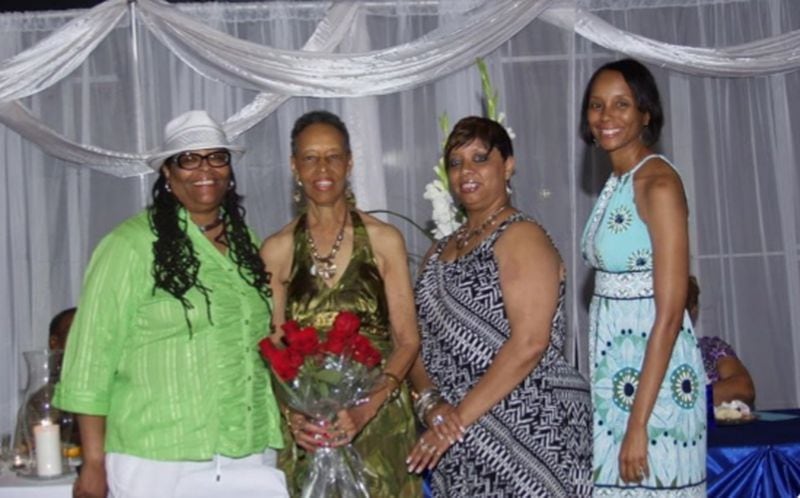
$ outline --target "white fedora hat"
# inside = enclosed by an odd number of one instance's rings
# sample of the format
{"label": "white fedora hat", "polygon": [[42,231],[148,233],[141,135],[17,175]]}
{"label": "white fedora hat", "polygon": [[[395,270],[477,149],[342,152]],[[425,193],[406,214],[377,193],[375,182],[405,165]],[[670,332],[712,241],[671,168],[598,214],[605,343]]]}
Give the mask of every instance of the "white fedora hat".
{"label": "white fedora hat", "polygon": [[243,152],[244,148],[230,143],[222,127],[204,110],[191,110],[174,118],[166,124],[164,131],[164,138],[163,145],[148,155],[147,163],[155,170],[159,170],[166,159],[185,151],[205,149],[225,148],[232,152]]}

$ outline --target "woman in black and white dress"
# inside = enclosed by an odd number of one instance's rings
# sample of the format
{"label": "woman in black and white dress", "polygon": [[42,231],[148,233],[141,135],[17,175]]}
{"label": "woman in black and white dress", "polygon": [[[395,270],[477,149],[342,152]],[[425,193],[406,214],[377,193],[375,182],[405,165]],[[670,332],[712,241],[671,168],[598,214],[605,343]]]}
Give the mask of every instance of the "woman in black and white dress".
{"label": "woman in black and white dress", "polygon": [[451,189],[467,213],[466,223],[455,233],[434,245],[429,253],[416,285],[416,298],[423,350],[410,375],[419,395],[416,404],[420,418],[429,429],[422,435],[408,458],[410,471],[430,470],[433,497],[583,497],[591,494],[591,408],[587,381],[564,359],[561,351],[566,335],[564,310],[565,276],[564,264],[546,231],[535,221],[511,206],[507,186],[515,165],[511,141],[505,129],[496,122],[475,116],[459,120],[445,144],[444,155]]}

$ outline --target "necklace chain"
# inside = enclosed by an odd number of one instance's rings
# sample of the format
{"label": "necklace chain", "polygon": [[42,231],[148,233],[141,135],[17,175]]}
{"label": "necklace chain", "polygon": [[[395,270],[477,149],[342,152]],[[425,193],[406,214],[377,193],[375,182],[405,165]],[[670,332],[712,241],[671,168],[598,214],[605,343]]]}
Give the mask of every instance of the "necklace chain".
{"label": "necklace chain", "polygon": [[496,210],[482,223],[477,228],[469,230],[466,222],[457,229],[455,236],[456,248],[459,250],[463,249],[473,238],[481,234],[490,226],[494,225],[497,218],[508,206],[504,204]]}
{"label": "necklace chain", "polygon": [[323,280],[330,280],[336,275],[337,267],[334,260],[343,242],[348,212],[345,210],[345,215],[341,226],[332,246],[331,250],[327,256],[320,256],[310,229],[306,220],[306,229],[307,241],[311,250],[311,255],[314,262],[310,269],[311,275],[317,275],[318,273]]}
{"label": "necklace chain", "polygon": [[201,233],[205,233],[219,226],[223,223],[223,215],[220,210],[216,219],[210,223],[205,225],[197,225],[197,226]]}

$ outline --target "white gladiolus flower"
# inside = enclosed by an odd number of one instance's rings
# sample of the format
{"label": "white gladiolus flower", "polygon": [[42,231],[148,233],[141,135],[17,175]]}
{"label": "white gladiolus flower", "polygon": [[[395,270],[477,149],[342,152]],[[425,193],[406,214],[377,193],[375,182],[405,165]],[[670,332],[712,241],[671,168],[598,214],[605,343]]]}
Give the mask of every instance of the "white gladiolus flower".
{"label": "white gladiolus flower", "polygon": [[423,197],[431,202],[433,207],[432,216],[435,227],[433,233],[434,237],[438,240],[451,234],[458,228],[459,224],[456,220],[457,211],[450,193],[445,188],[440,179],[436,179],[426,185]]}

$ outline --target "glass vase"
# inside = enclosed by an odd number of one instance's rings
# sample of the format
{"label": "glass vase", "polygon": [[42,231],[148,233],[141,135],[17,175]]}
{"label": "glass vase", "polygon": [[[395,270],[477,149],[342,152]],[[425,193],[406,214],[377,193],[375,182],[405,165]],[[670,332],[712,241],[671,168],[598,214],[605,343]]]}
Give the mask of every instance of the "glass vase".
{"label": "glass vase", "polygon": [[23,353],[27,370],[27,382],[18,414],[17,427],[15,434],[15,466],[19,475],[27,477],[48,479],[60,477],[71,472],[64,449],[66,443],[70,441],[73,423],[71,414],[60,410],[52,404],[55,388],[60,372],[63,351],[42,349]]}

